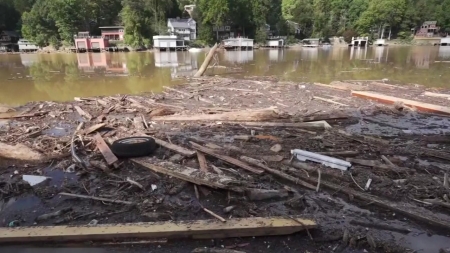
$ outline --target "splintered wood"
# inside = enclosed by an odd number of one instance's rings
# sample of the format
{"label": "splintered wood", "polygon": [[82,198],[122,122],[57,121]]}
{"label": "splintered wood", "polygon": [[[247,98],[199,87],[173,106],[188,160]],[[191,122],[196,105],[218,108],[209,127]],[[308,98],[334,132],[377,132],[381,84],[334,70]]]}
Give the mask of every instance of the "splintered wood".
{"label": "splintered wood", "polygon": [[265,171],[252,167],[245,163],[234,158],[228,156],[222,155],[216,153],[212,150],[208,148],[202,146],[196,143],[192,142],[190,142],[193,147],[198,150],[204,153],[217,158],[231,164],[239,167],[248,171],[252,172],[256,174],[261,174]]}
{"label": "splintered wood", "polygon": [[99,224],[95,226],[40,226],[13,228],[0,228],[0,243],[64,242],[73,242],[107,240],[130,239],[143,238],[147,239],[164,238],[186,238],[201,239],[243,237],[264,236],[287,235],[292,234],[307,229],[313,229],[318,225],[312,220],[296,218],[273,217],[269,218],[252,217],[254,218],[230,219],[225,222],[217,220],[177,221],[138,223],[106,224]]}
{"label": "splintered wood", "polygon": [[241,192],[243,191],[238,185],[240,184],[238,180],[234,178],[228,176],[222,175],[217,175],[212,173],[200,171],[200,170],[188,167],[170,162],[164,161],[154,158],[134,158],[136,159],[131,159],[131,161],[144,167],[150,169],[155,172],[175,177],[180,179],[186,181],[199,185],[203,185],[208,186],[212,188],[225,189]]}
{"label": "splintered wood", "polygon": [[118,159],[113,153],[102,137],[101,137],[99,133],[97,133],[94,137],[97,147],[102,154],[106,161],[108,165],[111,165],[118,161]]}
{"label": "splintered wood", "polygon": [[238,111],[227,112],[216,114],[207,114],[185,115],[176,115],[156,117],[151,118],[154,121],[264,121],[278,119],[282,117],[276,113],[273,108],[267,108],[268,109]]}

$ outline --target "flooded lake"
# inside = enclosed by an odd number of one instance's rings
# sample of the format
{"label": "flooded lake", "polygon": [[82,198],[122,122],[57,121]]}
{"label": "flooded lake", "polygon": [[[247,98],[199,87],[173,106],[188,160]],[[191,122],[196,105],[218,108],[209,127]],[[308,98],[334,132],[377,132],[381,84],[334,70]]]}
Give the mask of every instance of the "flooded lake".
{"label": "flooded lake", "polygon": [[[205,52],[196,53],[182,52],[139,52],[139,53],[45,54],[9,54],[0,55],[0,104],[20,105],[30,101],[41,101],[45,100],[62,101],[73,100],[74,97],[81,97],[119,94],[134,94],[153,91],[158,93],[164,86],[183,82],[182,77],[192,75],[201,64],[205,56]],[[413,83],[433,87],[441,87],[450,88],[450,47],[372,47],[365,49],[331,48],[309,48],[278,50],[233,51],[221,52],[213,64],[219,67],[207,71],[209,75],[222,74],[230,76],[274,76],[287,81],[328,83],[335,80],[378,80],[386,78],[395,83]]]}

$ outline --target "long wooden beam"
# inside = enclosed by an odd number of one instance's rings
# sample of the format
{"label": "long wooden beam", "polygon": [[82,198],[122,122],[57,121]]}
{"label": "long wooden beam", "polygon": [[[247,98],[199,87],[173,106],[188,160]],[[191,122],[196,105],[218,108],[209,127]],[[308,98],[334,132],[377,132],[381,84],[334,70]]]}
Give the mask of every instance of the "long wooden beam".
{"label": "long wooden beam", "polygon": [[312,220],[297,218],[299,217],[287,218],[276,217],[268,218],[253,217],[255,218],[230,219],[225,223],[218,220],[178,221],[139,223],[113,224],[104,224],[93,226],[44,226],[12,228],[0,228],[0,243],[23,243],[42,242],[109,241],[132,238],[137,239],[174,238],[203,238],[201,239],[240,237],[261,236],[284,235],[291,234],[306,229],[311,229],[316,227],[316,223]]}
{"label": "long wooden beam", "polygon": [[394,97],[372,92],[358,91],[352,91],[352,96],[374,100],[383,103],[389,104],[393,104],[396,102],[401,102],[408,106],[414,107],[421,111],[436,113],[446,114],[450,114],[450,107],[436,105],[432,104],[424,103],[417,101],[405,99]]}

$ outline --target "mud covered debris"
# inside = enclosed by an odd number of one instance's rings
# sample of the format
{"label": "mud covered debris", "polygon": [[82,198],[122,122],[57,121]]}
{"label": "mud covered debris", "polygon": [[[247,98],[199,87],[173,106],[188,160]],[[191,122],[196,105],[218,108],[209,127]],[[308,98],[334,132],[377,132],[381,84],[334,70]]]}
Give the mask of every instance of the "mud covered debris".
{"label": "mud covered debris", "polygon": [[[427,233],[437,240],[447,237],[450,226],[448,181],[450,149],[448,140],[450,120],[445,116],[422,113],[406,106],[378,104],[352,96],[348,88],[364,90],[445,106],[446,98],[421,96],[426,90],[413,86],[373,85],[357,82],[350,85],[336,84],[340,89],[305,83],[300,91],[298,83],[287,83],[271,79],[235,79],[214,77],[193,79],[197,84],[168,89],[164,93],[135,96],[130,95],[83,99],[67,103],[39,102],[8,110],[7,123],[0,125],[0,142],[13,147],[26,147],[25,155],[39,153],[38,159],[22,159],[26,156],[0,158],[0,225],[6,227],[13,221],[16,226],[31,226],[39,216],[48,218],[39,220],[39,225],[48,226],[56,224],[85,225],[94,219],[98,221],[97,226],[105,224],[213,219],[220,223],[234,218],[299,216],[314,219],[321,227],[310,231],[313,241],[303,232],[295,235],[280,237],[286,244],[277,246],[293,249],[308,249],[319,252],[342,251],[350,248],[375,252],[412,252],[419,249],[410,235]],[[127,137],[153,138],[158,147],[148,156],[130,159],[115,156],[110,144]],[[317,163],[299,161],[289,153],[295,148],[352,162],[352,166],[346,173]],[[32,188],[20,175],[42,176],[50,179]],[[250,239],[231,244],[249,243],[244,252],[254,252],[259,246]],[[448,245],[433,243],[429,252],[437,252]],[[72,159],[74,153],[82,161],[86,161],[86,166]],[[188,242],[192,249],[200,247],[196,242]],[[271,149],[275,145],[282,147],[275,154]],[[56,216],[44,216],[66,210]],[[272,240],[264,237],[259,243]],[[76,132],[81,121],[85,124]],[[66,170],[71,165],[73,174]]]}

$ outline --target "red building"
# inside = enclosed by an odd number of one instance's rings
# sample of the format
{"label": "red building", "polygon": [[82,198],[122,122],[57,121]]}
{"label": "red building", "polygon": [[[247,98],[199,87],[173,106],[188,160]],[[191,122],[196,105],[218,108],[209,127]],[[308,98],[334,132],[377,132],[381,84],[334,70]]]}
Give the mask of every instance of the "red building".
{"label": "red building", "polygon": [[92,36],[87,32],[79,32],[78,35],[74,36],[76,50],[79,52],[88,51],[102,51],[108,48],[109,46],[109,40],[101,36]]}
{"label": "red building", "polygon": [[423,24],[416,33],[415,36],[420,37],[433,37],[437,36],[440,28],[437,25],[437,21],[427,21],[423,23]]}

